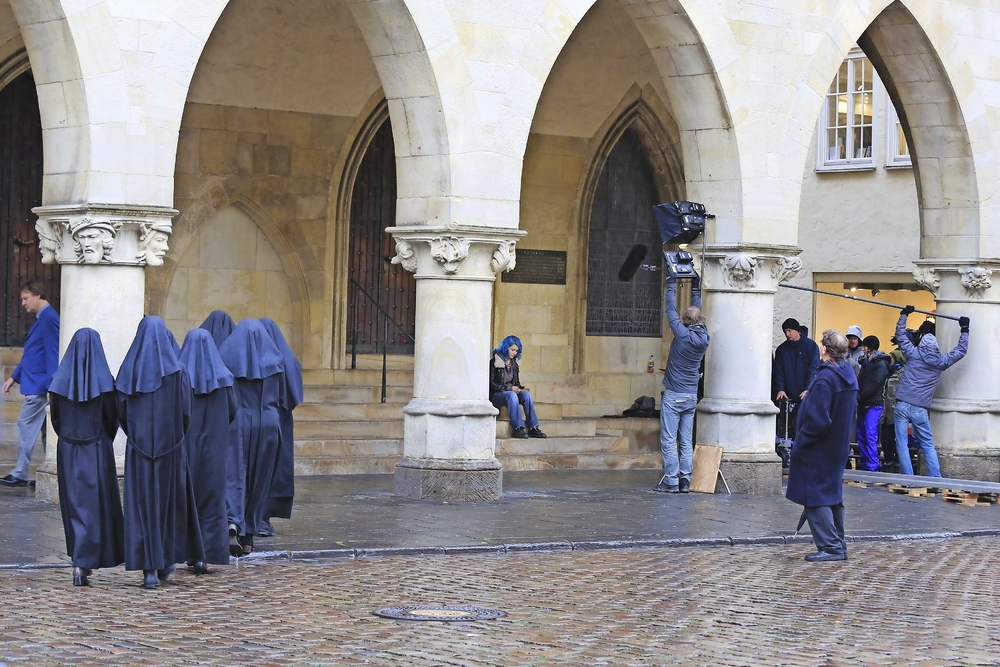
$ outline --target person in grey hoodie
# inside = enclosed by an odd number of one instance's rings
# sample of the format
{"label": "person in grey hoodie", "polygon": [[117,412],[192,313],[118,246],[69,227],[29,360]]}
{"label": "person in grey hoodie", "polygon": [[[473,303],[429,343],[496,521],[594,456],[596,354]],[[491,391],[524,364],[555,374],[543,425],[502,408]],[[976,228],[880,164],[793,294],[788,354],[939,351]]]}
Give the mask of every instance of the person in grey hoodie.
{"label": "person in grey hoodie", "polygon": [[709,336],[701,308],[700,281],[697,277],[692,281],[692,304],[678,314],[676,303],[676,278],[670,277],[667,282],[666,312],[673,335],[663,382],[664,389],[660,414],[661,426],[660,440],[664,474],[653,490],[670,493],[689,493],[693,460],[693,422],[696,406],[701,363],[709,344]]}
{"label": "person in grey hoodie", "polygon": [[959,318],[960,334],[958,344],[949,354],[943,354],[939,351],[936,337],[930,333],[924,334],[917,346],[912,343],[906,331],[907,316],[916,309],[909,305],[902,309],[896,328],[896,339],[907,361],[894,396],[896,400],[894,417],[897,451],[901,474],[912,475],[913,471],[909,455],[908,442],[908,425],[912,423],[914,436],[923,454],[928,476],[941,477],[940,465],[934,445],[928,414],[941,373],[963,358],[967,352],[970,319],[966,317]]}

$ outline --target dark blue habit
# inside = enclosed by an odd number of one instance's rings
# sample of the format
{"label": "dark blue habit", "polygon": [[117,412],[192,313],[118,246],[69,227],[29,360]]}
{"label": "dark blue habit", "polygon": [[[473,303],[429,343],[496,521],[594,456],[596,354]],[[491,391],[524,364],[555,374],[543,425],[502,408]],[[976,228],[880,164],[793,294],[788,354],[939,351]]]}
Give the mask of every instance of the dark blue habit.
{"label": "dark blue habit", "polygon": [[124,515],[125,535],[125,564],[127,570],[163,570],[182,560],[204,561],[204,555],[185,455],[185,433],[189,425],[191,410],[191,384],[187,373],[174,351],[175,344],[160,317],[147,316],[140,322],[136,336],[121,366],[116,383],[119,423],[126,434]]}
{"label": "dark blue habit", "polygon": [[199,328],[207,330],[211,335],[218,349],[232,333],[235,328],[235,324],[232,318],[225,311],[217,310],[209,314]]}
{"label": "dark blue habit", "polygon": [[234,386],[237,398],[237,416],[230,428],[230,447],[227,462],[227,501],[229,522],[236,526],[244,544],[252,544],[252,537],[260,532],[267,508],[272,478],[277,458],[280,439],[280,407],[284,394],[283,359],[263,325],[256,319],[243,319],[219,350],[220,355],[234,376]]}
{"label": "dark blue habit", "polygon": [[292,410],[303,401],[304,390],[301,366],[276,323],[271,318],[261,318],[260,322],[265,328],[282,356],[284,369],[284,394],[282,403],[279,407],[281,440],[279,446],[278,459],[271,485],[268,509],[265,513],[265,518],[277,517],[287,519],[291,517],[294,494],[294,432]]}
{"label": "dark blue habit", "polygon": [[197,510],[207,563],[228,564],[230,559],[226,502],[226,463],[229,441],[229,429],[236,413],[235,394],[233,388],[234,377],[222,360],[210,333],[206,329],[197,328],[187,332],[179,359],[189,374],[193,393],[191,404],[191,420],[186,434],[187,452]]}
{"label": "dark blue habit", "polygon": [[116,471],[113,442],[118,426],[113,377],[108,366],[99,334],[92,329],[82,328],[75,333],[50,384],[50,412],[53,428],[59,436],[57,451],[57,475],[60,506],[68,552],[74,567],[95,569],[117,566],[124,562],[123,518]]}

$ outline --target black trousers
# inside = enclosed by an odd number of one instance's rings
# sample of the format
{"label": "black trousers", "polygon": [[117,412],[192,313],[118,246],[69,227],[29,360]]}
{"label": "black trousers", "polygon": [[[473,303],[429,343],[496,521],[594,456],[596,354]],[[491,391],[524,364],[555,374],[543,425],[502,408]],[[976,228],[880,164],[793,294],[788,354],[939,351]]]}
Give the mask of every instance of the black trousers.
{"label": "black trousers", "polygon": [[805,513],[817,550],[840,554],[847,554],[844,527],[844,508],[843,504],[832,506],[814,506],[805,508]]}

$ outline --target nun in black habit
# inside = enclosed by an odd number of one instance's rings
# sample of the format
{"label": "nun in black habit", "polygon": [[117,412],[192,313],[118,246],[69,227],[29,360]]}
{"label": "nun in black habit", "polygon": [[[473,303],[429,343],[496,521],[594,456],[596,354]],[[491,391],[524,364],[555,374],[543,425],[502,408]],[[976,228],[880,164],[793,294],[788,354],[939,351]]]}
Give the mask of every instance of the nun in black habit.
{"label": "nun in black habit", "polygon": [[220,355],[234,376],[234,386],[237,398],[237,416],[230,428],[230,454],[227,461],[227,502],[231,553],[244,555],[253,552],[253,536],[259,534],[267,507],[280,439],[280,407],[284,399],[283,361],[280,353],[261,323],[254,319],[243,319],[219,350]]}
{"label": "nun in black habit", "polygon": [[99,334],[92,329],[82,328],[75,333],[50,384],[50,412],[53,428],[59,436],[57,451],[57,475],[60,505],[68,553],[72,560],[74,585],[86,586],[92,569],[114,567],[124,563],[123,519],[117,479],[113,442],[118,426],[113,377],[108,366]]}
{"label": "nun in black habit", "polygon": [[281,436],[276,466],[271,484],[269,503],[259,535],[268,536],[275,534],[270,522],[271,517],[290,519],[294,494],[294,439],[292,410],[303,401],[303,382],[301,366],[288,344],[277,324],[271,318],[262,318],[260,321],[281,354],[284,368],[284,394],[283,401],[279,408]]}
{"label": "nun in black habit", "polygon": [[144,586],[151,589],[166,581],[179,560],[204,561],[194,507],[190,506],[187,464],[185,458],[185,433],[189,425],[191,410],[191,385],[189,377],[175,351],[176,344],[160,317],[147,316],[140,322],[136,336],[120,368],[116,383],[119,423],[126,434],[124,515],[126,570],[143,570]]}
{"label": "nun in black habit", "polygon": [[233,387],[234,377],[222,360],[210,333],[204,329],[198,328],[187,332],[179,359],[189,373],[193,394],[191,404],[191,420],[186,434],[187,452],[193,490],[207,564],[229,564],[228,525],[226,503],[226,474],[230,424],[236,415],[236,401]]}
{"label": "nun in black habit", "polygon": [[200,326],[200,328],[208,331],[211,335],[218,349],[232,333],[235,328],[235,323],[227,312],[220,310],[216,310],[211,313]]}

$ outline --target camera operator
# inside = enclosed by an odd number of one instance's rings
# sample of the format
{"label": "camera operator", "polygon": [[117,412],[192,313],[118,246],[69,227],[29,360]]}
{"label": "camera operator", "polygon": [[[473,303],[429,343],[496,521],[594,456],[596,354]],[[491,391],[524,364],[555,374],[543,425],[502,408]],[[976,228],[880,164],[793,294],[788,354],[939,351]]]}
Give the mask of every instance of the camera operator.
{"label": "camera operator", "polygon": [[670,493],[689,493],[693,460],[693,421],[697,403],[701,364],[709,345],[709,336],[701,308],[700,281],[696,276],[692,282],[692,304],[678,314],[676,303],[676,278],[671,276],[667,279],[666,312],[673,335],[663,382],[664,389],[661,408],[661,432],[660,437],[664,474],[654,491]]}

